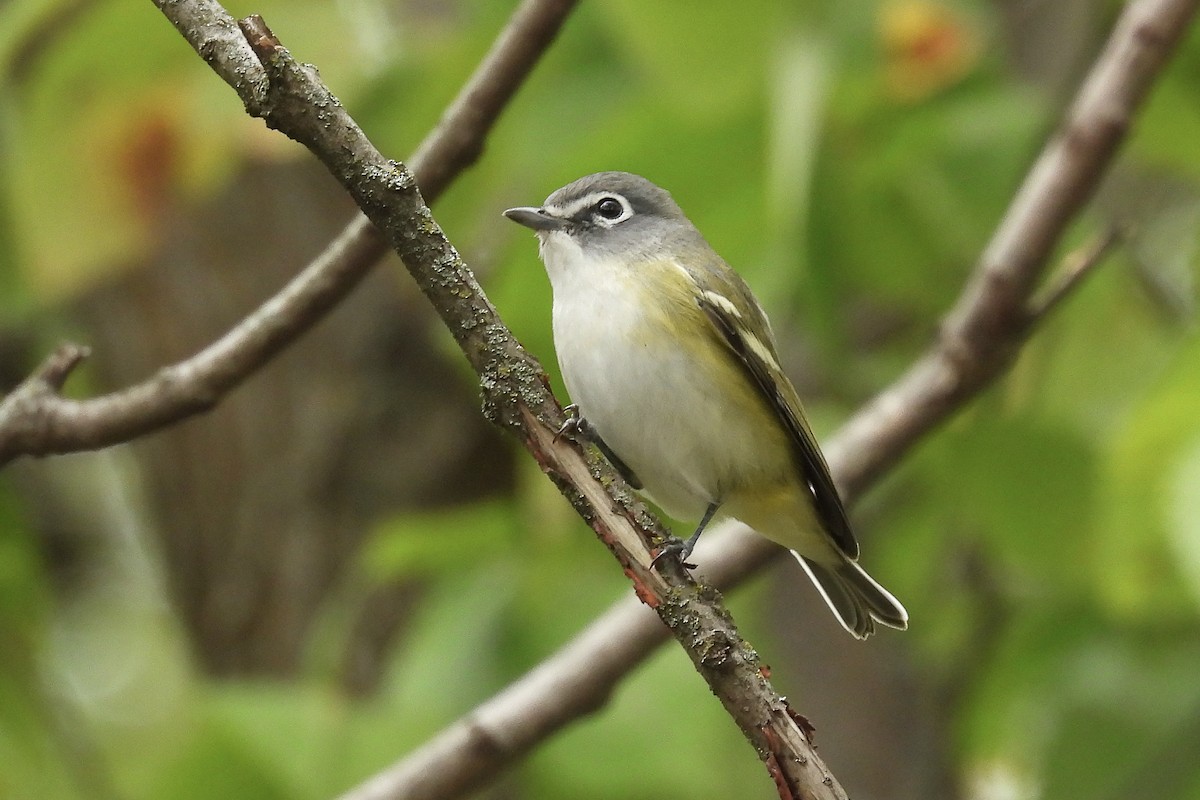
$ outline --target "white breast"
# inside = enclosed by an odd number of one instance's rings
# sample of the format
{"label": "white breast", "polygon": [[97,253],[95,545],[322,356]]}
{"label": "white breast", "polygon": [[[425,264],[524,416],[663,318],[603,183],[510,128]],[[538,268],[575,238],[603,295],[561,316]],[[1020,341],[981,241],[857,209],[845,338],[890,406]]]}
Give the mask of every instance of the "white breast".
{"label": "white breast", "polygon": [[[758,402],[757,394],[728,358],[700,358],[695,347],[681,346],[677,333],[664,328],[663,316],[640,277],[621,263],[587,257],[564,233],[545,234],[541,250],[554,293],[553,326],[556,351],[569,394],[593,428],[644,483],[646,493],[668,513],[681,520],[698,520],[710,502],[722,500],[725,492],[746,475],[765,470],[783,472],[789,463],[786,447]],[[744,391],[735,399],[713,389],[716,383],[733,380]],[[746,414],[747,401],[757,413]]]}

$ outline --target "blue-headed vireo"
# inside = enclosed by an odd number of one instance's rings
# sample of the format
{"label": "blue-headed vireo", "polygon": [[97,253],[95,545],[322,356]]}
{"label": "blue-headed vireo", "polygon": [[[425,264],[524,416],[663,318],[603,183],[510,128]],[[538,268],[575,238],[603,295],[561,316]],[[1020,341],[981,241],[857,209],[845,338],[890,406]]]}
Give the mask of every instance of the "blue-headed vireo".
{"label": "blue-headed vireo", "polygon": [[666,191],[642,177],[619,171],[586,176],[552,193],[541,207],[509,208],[506,217],[535,231],[553,292],[553,335],[566,387],[593,437],[630,481],[673,518],[701,521],[690,539],[667,548],[686,560],[705,526],[718,513],[736,518],[793,552],[843,626],[858,639],[873,633],[876,622],[899,629],[907,628],[907,611],[856,563],[859,548],[836,489],[793,386],[780,367],[768,318],[744,281],[715,252]]}

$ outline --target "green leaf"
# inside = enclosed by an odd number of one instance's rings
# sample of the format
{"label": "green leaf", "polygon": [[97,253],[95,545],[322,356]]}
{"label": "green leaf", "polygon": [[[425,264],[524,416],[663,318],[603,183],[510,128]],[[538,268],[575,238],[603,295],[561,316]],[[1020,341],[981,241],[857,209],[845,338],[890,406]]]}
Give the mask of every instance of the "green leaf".
{"label": "green leaf", "polygon": [[1171,370],[1133,411],[1124,430],[1114,439],[1107,463],[1101,517],[1103,521],[1095,548],[1094,576],[1101,593],[1116,613],[1152,619],[1161,624],[1183,618],[1196,619],[1197,607],[1194,581],[1185,584],[1184,577],[1195,576],[1195,551],[1189,540],[1196,530],[1190,517],[1197,444],[1200,440],[1200,422],[1196,414],[1196,399],[1200,394],[1200,342],[1194,342],[1178,353]]}

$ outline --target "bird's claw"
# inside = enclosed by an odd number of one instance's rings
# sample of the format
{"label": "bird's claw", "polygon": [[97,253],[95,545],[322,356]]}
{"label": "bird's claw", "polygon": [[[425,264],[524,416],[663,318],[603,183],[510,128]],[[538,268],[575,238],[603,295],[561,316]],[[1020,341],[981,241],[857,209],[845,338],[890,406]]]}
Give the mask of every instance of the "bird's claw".
{"label": "bird's claw", "polygon": [[686,540],[681,540],[673,537],[665,544],[660,552],[651,561],[650,566],[652,570],[658,562],[666,556],[671,555],[677,557],[680,563],[685,569],[693,570],[698,567],[686,560],[692,553],[701,535],[720,507],[720,503],[715,501],[709,504],[703,516],[693,534]]}
{"label": "bird's claw", "polygon": [[572,403],[562,408],[567,417],[552,439],[555,443],[564,436],[574,439],[588,436],[589,430],[587,422],[581,415],[577,404]]}
{"label": "bird's claw", "polygon": [[654,569],[665,557],[677,557],[682,567],[688,570],[696,570],[698,565],[690,563],[686,560],[691,553],[695,543],[691,540],[682,540],[672,537],[662,548],[658,554],[654,556],[650,563],[650,569]]}

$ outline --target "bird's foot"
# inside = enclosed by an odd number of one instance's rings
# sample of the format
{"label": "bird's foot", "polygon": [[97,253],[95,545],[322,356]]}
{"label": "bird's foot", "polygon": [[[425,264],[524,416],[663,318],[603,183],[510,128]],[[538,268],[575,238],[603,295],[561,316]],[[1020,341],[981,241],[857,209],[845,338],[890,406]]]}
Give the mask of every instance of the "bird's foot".
{"label": "bird's foot", "polygon": [[629,485],[638,490],[643,488],[642,483],[624,461],[612,451],[582,415],[577,404],[572,403],[563,408],[567,418],[554,436],[553,442],[557,443],[559,439],[565,436],[580,444],[590,443],[596,446]]}
{"label": "bird's foot", "polygon": [[562,408],[567,418],[554,436],[555,443],[564,436],[577,441],[582,438],[588,440],[592,438],[590,426],[581,415],[577,404],[572,403]]}
{"label": "bird's foot", "polygon": [[697,568],[696,564],[688,563],[687,558],[691,555],[699,536],[694,536],[684,540],[672,537],[662,548],[650,563],[650,568],[654,569],[664,558],[677,558],[679,562],[685,569],[692,570]]}
{"label": "bird's foot", "polygon": [[683,567],[690,570],[697,569],[696,565],[688,563],[686,559],[690,556],[703,532],[711,521],[721,505],[719,500],[709,504],[703,516],[693,534],[686,541],[672,538],[652,560],[650,564],[651,570],[663,558],[669,556],[676,556]]}

